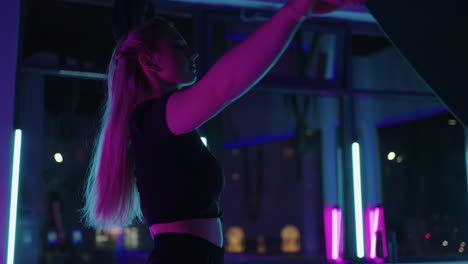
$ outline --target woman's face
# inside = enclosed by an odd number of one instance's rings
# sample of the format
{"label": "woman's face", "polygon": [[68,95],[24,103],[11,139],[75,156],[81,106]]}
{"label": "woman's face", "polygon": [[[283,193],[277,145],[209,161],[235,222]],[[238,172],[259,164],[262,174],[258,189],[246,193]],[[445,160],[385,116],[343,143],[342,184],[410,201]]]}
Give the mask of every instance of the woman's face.
{"label": "woman's face", "polygon": [[187,43],[179,32],[174,27],[168,27],[164,36],[158,42],[158,46],[153,56],[154,61],[159,67],[158,75],[163,81],[169,84],[175,84],[180,88],[194,83],[197,79],[196,70],[196,59],[198,58],[198,54],[193,49],[189,47]]}

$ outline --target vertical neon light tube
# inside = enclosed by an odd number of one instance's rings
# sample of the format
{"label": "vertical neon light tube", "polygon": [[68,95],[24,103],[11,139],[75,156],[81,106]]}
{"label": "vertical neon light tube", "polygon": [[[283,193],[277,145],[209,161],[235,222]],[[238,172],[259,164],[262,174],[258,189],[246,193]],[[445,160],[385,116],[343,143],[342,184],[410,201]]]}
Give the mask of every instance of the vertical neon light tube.
{"label": "vertical neon light tube", "polygon": [[352,150],[353,172],[353,182],[354,198],[355,218],[356,238],[357,258],[364,258],[364,234],[363,229],[362,206],[362,199],[361,180],[360,157],[360,153],[359,144],[355,142],[352,145]]}
{"label": "vertical neon light tube", "polygon": [[379,212],[379,208],[375,208],[374,210],[370,211],[371,229],[371,242],[370,257],[371,259],[375,259],[376,258],[377,246],[377,233],[379,225],[379,220],[380,216]]}
{"label": "vertical neon light tube", "polygon": [[343,235],[342,228],[342,210],[340,209],[338,209],[338,244],[339,259],[341,260],[342,256],[343,240],[342,239]]}
{"label": "vertical neon light tube", "polygon": [[338,260],[341,260],[342,252],[342,215],[342,211],[341,209],[337,209],[337,246],[338,256]]}
{"label": "vertical neon light tube", "polygon": [[326,256],[329,261],[334,262],[340,262],[342,259],[342,210],[339,208],[332,208],[328,206],[324,208],[324,224],[325,232],[326,252]]}
{"label": "vertical neon light tube", "polygon": [[339,228],[339,224],[338,209],[334,208],[333,210],[332,208],[332,259],[334,260],[338,260],[339,258],[339,235],[340,237]]}
{"label": "vertical neon light tube", "polygon": [[364,214],[366,217],[364,224],[364,229],[368,232],[365,232],[365,256],[370,258],[372,249],[372,236],[373,230],[372,226],[374,211],[375,208],[368,208],[365,212]]}
{"label": "vertical neon light tube", "polygon": [[333,244],[334,230],[333,232],[334,226],[333,211],[335,210],[334,208],[327,206],[325,206],[323,210],[324,223],[325,233],[325,244],[326,256],[327,260],[333,260]]}
{"label": "vertical neon light tube", "polygon": [[382,239],[383,254],[384,258],[388,257],[388,251],[386,233],[385,223],[384,208],[382,207],[377,207],[376,209],[379,213],[378,212],[379,218],[379,223],[378,221],[379,230],[381,231]]}
{"label": "vertical neon light tube", "polygon": [[17,208],[18,194],[19,182],[21,147],[21,140],[22,134],[20,129],[16,129],[14,139],[14,148],[13,159],[11,191],[10,206],[8,241],[7,264],[13,264],[14,262],[15,241],[16,231]]}
{"label": "vertical neon light tube", "polygon": [[205,146],[208,147],[208,145],[207,138],[205,137],[200,137],[200,138]]}
{"label": "vertical neon light tube", "polygon": [[383,243],[382,244],[383,248],[383,252],[384,258],[388,257],[388,253],[387,234],[387,230],[385,227],[385,219],[384,208],[382,207],[378,207],[377,210],[379,210],[380,220],[379,224],[380,228],[380,230],[382,233],[382,239]]}

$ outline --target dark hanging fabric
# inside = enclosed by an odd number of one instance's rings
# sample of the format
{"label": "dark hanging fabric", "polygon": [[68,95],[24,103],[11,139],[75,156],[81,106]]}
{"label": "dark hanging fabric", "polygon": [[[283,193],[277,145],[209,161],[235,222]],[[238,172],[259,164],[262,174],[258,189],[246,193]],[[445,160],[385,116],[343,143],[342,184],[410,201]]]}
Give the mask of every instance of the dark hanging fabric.
{"label": "dark hanging fabric", "polygon": [[466,127],[468,123],[468,107],[466,107],[466,101],[468,97],[467,81],[468,65],[468,38],[466,32],[468,13],[468,1],[462,0],[377,0],[369,0],[366,5],[377,20],[380,26],[394,45],[431,88],[438,97],[458,120]]}
{"label": "dark hanging fabric", "polygon": [[148,17],[154,17],[154,9],[152,4],[150,0],[115,0],[113,7],[113,24],[112,28],[114,37],[117,43],[129,30],[145,22]]}

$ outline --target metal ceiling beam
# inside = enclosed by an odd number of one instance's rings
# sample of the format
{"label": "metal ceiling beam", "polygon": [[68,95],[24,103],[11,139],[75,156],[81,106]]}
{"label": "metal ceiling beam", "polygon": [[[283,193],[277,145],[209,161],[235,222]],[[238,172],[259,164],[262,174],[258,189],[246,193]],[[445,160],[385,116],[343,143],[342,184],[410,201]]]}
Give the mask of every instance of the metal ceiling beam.
{"label": "metal ceiling beam", "polygon": [[[159,7],[173,7],[183,5],[192,5],[211,7],[216,7],[221,8],[225,7],[230,8],[248,8],[275,11],[282,7],[289,0],[277,0],[273,1],[269,0],[228,0],[230,1],[222,0],[151,0],[154,2],[154,6]],[[359,22],[363,22],[376,24],[376,19],[368,11],[364,6],[349,6],[331,13],[323,15],[313,15],[316,17],[322,17]],[[100,6],[108,6],[112,8],[113,0],[62,0],[63,2],[78,3]]]}

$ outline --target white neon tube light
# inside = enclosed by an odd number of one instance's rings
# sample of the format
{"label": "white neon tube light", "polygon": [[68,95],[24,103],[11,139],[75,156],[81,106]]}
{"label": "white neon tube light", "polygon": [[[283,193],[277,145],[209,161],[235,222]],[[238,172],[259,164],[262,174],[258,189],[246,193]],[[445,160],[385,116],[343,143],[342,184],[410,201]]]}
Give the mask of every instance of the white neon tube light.
{"label": "white neon tube light", "polygon": [[205,137],[200,137],[203,143],[207,148],[208,145],[207,138]]}
{"label": "white neon tube light", "polygon": [[353,172],[353,181],[354,197],[355,219],[356,236],[356,240],[357,258],[364,258],[364,236],[363,227],[362,204],[362,198],[361,179],[360,156],[360,151],[359,144],[356,142],[352,144],[352,150]]}
{"label": "white neon tube light", "polygon": [[10,208],[9,222],[8,241],[7,264],[14,264],[15,239],[16,235],[16,230],[17,208],[18,194],[19,180],[20,166],[22,133],[20,129],[16,129],[14,139],[14,146],[13,161],[11,189]]}

